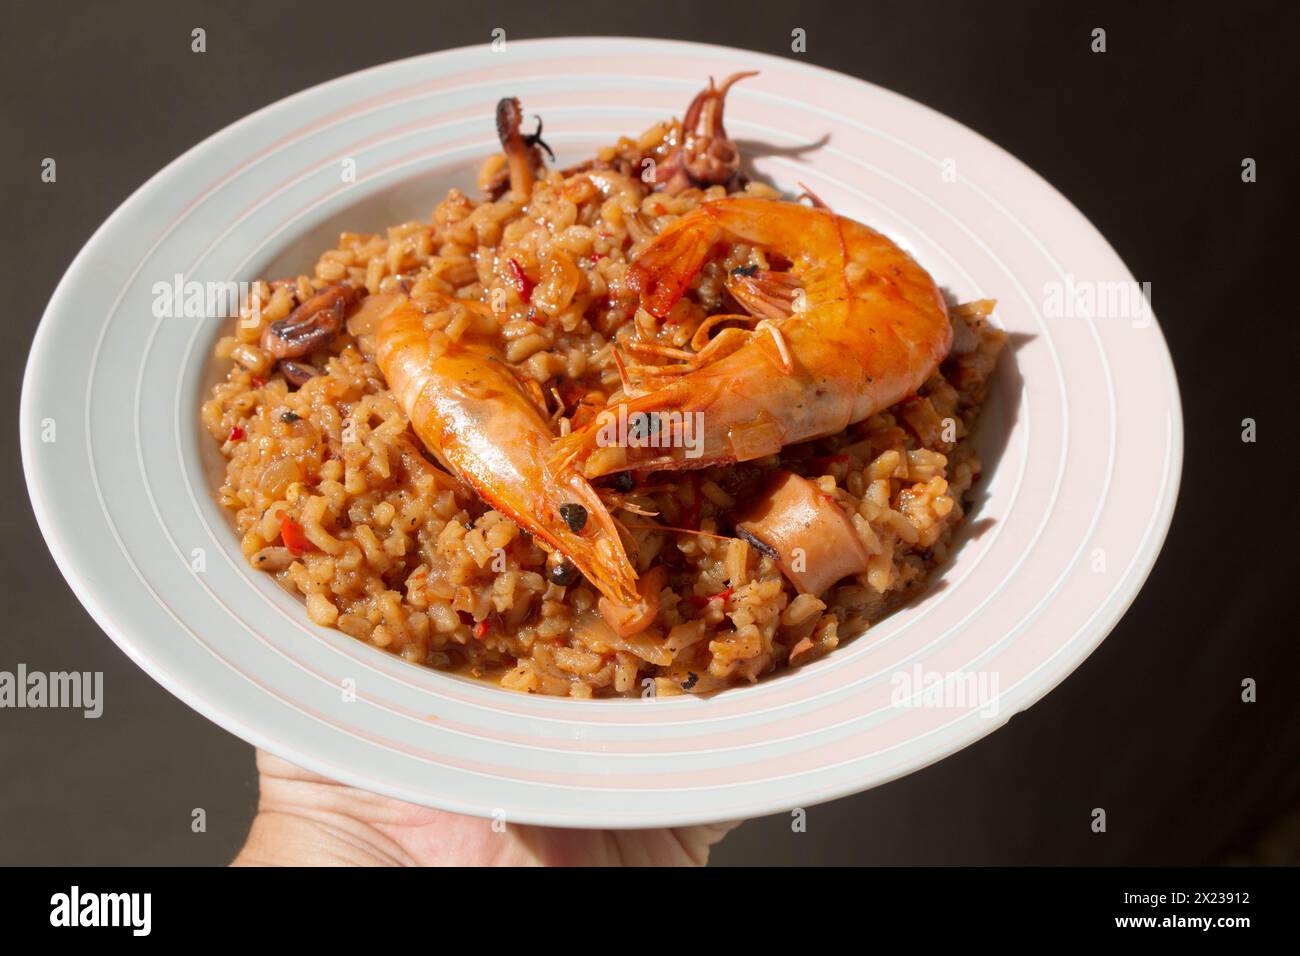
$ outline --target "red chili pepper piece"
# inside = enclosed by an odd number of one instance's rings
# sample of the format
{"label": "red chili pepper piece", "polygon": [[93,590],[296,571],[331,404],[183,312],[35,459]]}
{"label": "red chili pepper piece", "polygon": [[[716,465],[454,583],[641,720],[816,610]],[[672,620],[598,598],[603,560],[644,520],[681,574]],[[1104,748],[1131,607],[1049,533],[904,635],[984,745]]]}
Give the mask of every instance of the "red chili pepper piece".
{"label": "red chili pepper piece", "polygon": [[532,293],[536,283],[529,279],[521,265],[512,257],[508,261],[516,289],[523,301],[530,302]]}
{"label": "red chili pepper piece", "polygon": [[253,376],[250,382],[252,388],[259,389],[265,386],[266,380],[260,377]]}
{"label": "red chili pepper piece", "polygon": [[711,596],[707,597],[692,596],[692,603],[698,608],[702,608],[715,600],[723,602],[724,606],[731,596],[734,591],[734,586],[727,588],[720,592]]}
{"label": "red chili pepper piece", "polygon": [[307,550],[311,550],[314,546],[306,536],[302,527],[286,514],[281,513],[279,519],[281,538],[285,546],[294,557],[301,557]]}
{"label": "red chili pepper piece", "polygon": [[239,425],[232,426],[232,428],[227,440],[233,442],[242,440],[245,436],[245,430]]}
{"label": "red chili pepper piece", "polygon": [[474,630],[474,635],[477,640],[483,640],[487,634],[489,629],[489,621],[485,619],[476,624]]}

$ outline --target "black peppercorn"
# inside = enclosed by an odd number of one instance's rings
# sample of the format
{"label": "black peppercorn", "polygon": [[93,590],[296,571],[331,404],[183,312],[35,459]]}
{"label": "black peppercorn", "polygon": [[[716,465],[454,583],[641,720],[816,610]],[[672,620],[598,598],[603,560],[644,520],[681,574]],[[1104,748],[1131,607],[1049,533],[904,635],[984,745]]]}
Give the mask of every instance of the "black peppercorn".
{"label": "black peppercorn", "polygon": [[566,587],[574,583],[579,578],[579,572],[575,565],[567,561],[561,560],[551,566],[547,571],[547,578],[551,583],[561,586]]}

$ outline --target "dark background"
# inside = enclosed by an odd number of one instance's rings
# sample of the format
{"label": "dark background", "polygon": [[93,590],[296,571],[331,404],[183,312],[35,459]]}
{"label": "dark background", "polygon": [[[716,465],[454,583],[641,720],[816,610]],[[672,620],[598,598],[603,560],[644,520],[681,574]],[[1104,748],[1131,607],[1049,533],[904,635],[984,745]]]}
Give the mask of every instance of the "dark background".
{"label": "dark background", "polygon": [[[236,118],[305,87],[365,67],[426,51],[487,42],[496,26],[513,39],[566,34],[636,34],[708,41],[789,56],[791,29],[807,30],[807,59],[893,89],[956,118],[1017,155],[1053,183],[1093,221],[1152,295],[1178,370],[1187,424],[1181,500],[1163,553],[1138,601],[1100,649],[1049,697],[985,740],[934,766],[864,794],[810,810],[807,833],[792,834],[787,816],[748,822],[715,852],[715,862],[926,864],[1193,864],[1243,860],[1296,862],[1300,851],[1300,721],[1295,703],[1299,658],[1294,614],[1296,499],[1294,228],[1298,155],[1294,15],[1266,4],[1077,6],[1017,4],[632,2],[551,9],[550,3],[367,0],[363,3],[6,3],[0,66],[6,320],[13,347],[0,351],[0,478],[10,490],[0,500],[0,576],[6,624],[0,639],[0,668],[104,670],[107,708],[99,721],[68,711],[0,710],[0,864],[223,864],[235,853],[250,820],[256,792],[251,748],[183,706],[131,664],[74,600],[43,545],[24,492],[15,422],[25,352],[50,293],[79,248],[110,212],[164,163]],[[40,183],[40,160],[57,158],[58,184]],[[1107,808],[1108,833],[1090,832],[1091,808]],[[206,28],[208,53],[190,53],[190,30]],[[1258,160],[1258,183],[1240,181],[1242,158]],[[1089,51],[1092,28],[1107,29],[1107,53]],[[1258,680],[1259,702],[1240,702],[1244,677]],[[190,832],[192,808],[207,810],[208,832]],[[1258,421],[1258,442],[1242,443],[1242,418]]]}

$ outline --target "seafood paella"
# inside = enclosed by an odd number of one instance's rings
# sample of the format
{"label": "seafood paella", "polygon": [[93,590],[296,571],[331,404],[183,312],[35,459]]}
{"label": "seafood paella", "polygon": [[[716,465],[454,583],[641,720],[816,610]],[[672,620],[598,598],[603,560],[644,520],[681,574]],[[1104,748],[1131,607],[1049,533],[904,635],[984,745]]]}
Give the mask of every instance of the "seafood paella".
{"label": "seafood paella", "polygon": [[993,302],[949,303],[928,273],[889,238],[830,209],[810,192],[794,199],[747,175],[722,122],[725,96],[742,73],[702,90],[683,115],[606,147],[578,166],[557,170],[538,119],[532,133],[517,99],[501,100],[495,114],[502,151],[484,162],[475,197],[453,189],[426,219],[394,225],[381,234],[345,232],[307,274],[257,282],[215,355],[229,367],[201,409],[201,420],[227,460],[218,500],[231,512],[246,560],[304,598],[307,618],[422,665],[485,679],[516,691],[581,698],[709,693],[819,659],[915,594],[945,559],[982,467],[969,442],[1005,337],[990,321]]}

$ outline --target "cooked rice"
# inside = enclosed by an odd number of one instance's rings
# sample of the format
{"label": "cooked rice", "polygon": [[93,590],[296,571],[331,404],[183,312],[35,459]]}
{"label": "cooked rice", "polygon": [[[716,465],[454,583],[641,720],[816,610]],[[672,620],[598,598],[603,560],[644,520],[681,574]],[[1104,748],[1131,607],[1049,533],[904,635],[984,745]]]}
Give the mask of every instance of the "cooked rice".
{"label": "cooked rice", "polygon": [[[504,289],[509,313],[498,330],[507,360],[545,390],[618,392],[620,382],[610,343],[620,328],[637,320],[635,300],[621,289],[626,266],[664,225],[726,190],[693,188],[671,197],[634,188],[603,197],[587,179],[551,172],[535,186],[527,208],[509,196],[477,203],[453,189],[428,221],[394,225],[382,235],[347,233],[317,261],[313,275],[257,286],[232,334],[219,340],[215,353],[232,364],[200,415],[228,461],[219,501],[232,512],[247,560],[305,598],[307,617],[418,664],[487,679],[514,690],[577,697],[710,692],[817,659],[912,595],[945,559],[981,463],[967,443],[1005,336],[989,324],[990,301],[954,308],[955,351],[916,396],[828,438],[783,449],[780,455],[736,465],[647,476],[614,514],[629,527],[638,574],[660,566],[667,577],[660,612],[650,629],[622,639],[596,613],[597,592],[583,579],[563,588],[544,576],[546,553],[510,520],[487,507],[427,457],[373,361],[373,343],[345,333],[308,359],[321,373],[295,390],[259,345],[263,329],[320,289],[345,280],[372,293],[402,289],[434,310],[443,295],[489,300]],[[846,510],[871,558],[867,570],[818,596],[798,595],[772,559],[733,534],[728,517],[778,466],[809,478]],[[673,314],[674,345],[684,348],[704,317],[721,309],[728,270],[767,263],[762,252],[740,244],[704,269],[692,297],[684,297]],[[602,165],[636,171],[643,156],[661,157],[681,131],[674,121],[600,152]],[[466,310],[444,310],[432,318],[433,327],[455,340],[476,321]],[[310,544],[296,556],[282,538],[281,515],[295,521]],[[519,294],[511,260],[539,279],[528,303]],[[762,198],[778,193],[752,181],[739,191]],[[655,530],[655,526],[697,529],[703,534]]]}

